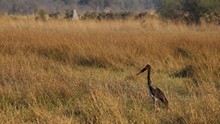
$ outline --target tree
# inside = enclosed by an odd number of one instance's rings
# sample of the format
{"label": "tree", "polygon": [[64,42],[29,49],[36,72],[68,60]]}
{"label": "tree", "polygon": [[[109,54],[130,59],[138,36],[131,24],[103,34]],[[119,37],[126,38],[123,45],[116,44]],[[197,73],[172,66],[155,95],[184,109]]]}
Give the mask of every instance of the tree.
{"label": "tree", "polygon": [[180,17],[180,14],[181,16],[183,12],[182,11],[182,6],[180,1],[178,0],[159,0],[156,2],[157,10],[157,11],[162,17],[172,19],[176,19]]}
{"label": "tree", "polygon": [[157,11],[162,17],[176,20],[177,19],[179,20],[184,19],[189,23],[194,23],[199,24],[200,22],[200,17],[206,13],[219,12],[220,12],[220,1],[218,0],[156,0],[157,10]]}
{"label": "tree", "polygon": [[200,23],[200,18],[201,14],[200,16],[201,12],[199,11],[201,11],[199,6],[199,2],[201,1],[198,0],[183,0],[181,1],[183,14],[188,13],[187,17],[186,15],[185,17],[185,21],[186,19],[187,23],[191,23],[192,22],[198,24]]}
{"label": "tree", "polygon": [[220,1],[218,0],[200,0],[199,4],[200,12],[203,13],[208,13],[215,12],[219,13],[220,11]]}

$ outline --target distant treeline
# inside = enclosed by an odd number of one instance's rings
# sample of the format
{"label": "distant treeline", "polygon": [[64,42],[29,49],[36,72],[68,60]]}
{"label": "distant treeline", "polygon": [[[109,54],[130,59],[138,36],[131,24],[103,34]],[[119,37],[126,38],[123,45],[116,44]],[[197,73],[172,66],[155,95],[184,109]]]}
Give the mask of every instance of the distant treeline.
{"label": "distant treeline", "polygon": [[[116,19],[139,18],[139,14],[146,15],[149,15],[145,13],[150,9],[153,10],[162,18],[180,21],[184,21],[190,24],[193,23],[199,24],[202,18],[207,22],[212,23],[210,22],[215,22],[216,24],[220,24],[220,0],[0,0],[0,12],[8,14],[37,14],[42,13],[39,15],[45,15],[43,12],[51,14],[56,17],[56,15],[61,14],[65,15],[65,10],[70,9],[76,9],[81,15],[81,19],[96,19],[100,20],[107,19]],[[138,14],[133,14],[135,13],[140,13]],[[108,10],[108,12],[105,11]]]}
{"label": "distant treeline", "polygon": [[[37,14],[35,19],[38,20],[46,21],[50,19],[58,19],[77,20],[95,20],[99,21],[106,20],[143,20],[143,21],[150,18],[151,19],[158,19],[163,20],[164,18],[155,11],[153,10],[149,10],[145,12],[136,13],[132,12],[111,12],[113,11],[106,12],[87,12],[83,14],[78,15],[77,12],[72,11],[74,10],[66,10],[64,15],[59,12],[51,13],[48,14],[46,11],[42,10]],[[173,20],[173,21],[180,22],[188,24],[200,24],[200,22],[203,22],[209,24],[213,24],[220,25],[220,13],[215,12],[207,13],[204,14],[199,16],[198,22],[197,22],[194,20],[195,18],[191,16],[189,12],[186,12],[174,19]]]}
{"label": "distant treeline", "polygon": [[78,15],[76,11],[67,9],[65,12],[65,14],[61,14],[61,12],[48,13],[44,10],[40,10],[38,14],[37,14],[35,19],[38,20],[46,21],[50,19],[59,19],[76,20],[95,20],[99,21],[104,20],[135,20],[147,18],[159,18],[158,14],[156,14],[156,12],[152,10],[148,10],[147,12],[133,13],[135,12],[114,12],[110,11],[100,12],[86,12],[83,14]]}

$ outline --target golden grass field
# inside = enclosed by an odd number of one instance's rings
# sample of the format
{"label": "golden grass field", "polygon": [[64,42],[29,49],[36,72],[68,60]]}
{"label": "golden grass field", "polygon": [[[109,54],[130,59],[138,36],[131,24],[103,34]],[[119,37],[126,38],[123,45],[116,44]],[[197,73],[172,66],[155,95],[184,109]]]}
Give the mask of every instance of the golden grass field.
{"label": "golden grass field", "polygon": [[[10,18],[12,17],[0,17],[0,123],[74,123],[119,123],[124,124],[128,123],[141,124],[141,123],[152,124],[156,123],[167,124],[173,123],[177,124],[192,123],[197,124],[216,123],[220,123],[220,27],[211,25],[189,26],[156,20],[138,21],[80,21],[72,22],[63,20],[42,22],[36,21],[30,17]],[[133,76],[142,69],[147,64],[152,65],[152,82],[153,86],[159,87],[166,95],[169,102],[169,110],[162,109],[155,111],[154,104],[148,93],[146,82],[146,72],[138,77]]]}

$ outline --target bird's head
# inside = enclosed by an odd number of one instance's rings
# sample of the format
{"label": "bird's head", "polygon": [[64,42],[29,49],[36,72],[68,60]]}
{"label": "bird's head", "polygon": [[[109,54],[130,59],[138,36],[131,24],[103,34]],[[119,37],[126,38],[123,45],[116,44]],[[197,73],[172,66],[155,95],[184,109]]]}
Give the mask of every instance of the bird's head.
{"label": "bird's head", "polygon": [[148,63],[140,72],[135,75],[137,76],[147,70],[150,70],[151,68],[151,67]]}

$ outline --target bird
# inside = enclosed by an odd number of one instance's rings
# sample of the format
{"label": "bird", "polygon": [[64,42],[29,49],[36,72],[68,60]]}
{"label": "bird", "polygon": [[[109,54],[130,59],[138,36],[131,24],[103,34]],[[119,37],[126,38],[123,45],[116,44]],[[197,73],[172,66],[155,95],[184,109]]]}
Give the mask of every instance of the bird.
{"label": "bird", "polygon": [[151,72],[151,67],[148,63],[140,72],[135,75],[137,76],[147,70],[148,71],[147,78],[147,85],[149,90],[150,96],[153,100],[155,105],[155,109],[157,108],[157,104],[156,106],[158,100],[159,100],[164,104],[167,109],[168,107],[168,101],[165,95],[158,87],[154,88],[151,84],[152,84],[150,76]]}

